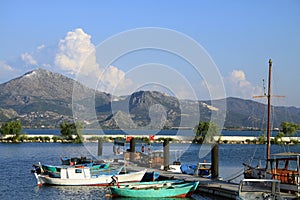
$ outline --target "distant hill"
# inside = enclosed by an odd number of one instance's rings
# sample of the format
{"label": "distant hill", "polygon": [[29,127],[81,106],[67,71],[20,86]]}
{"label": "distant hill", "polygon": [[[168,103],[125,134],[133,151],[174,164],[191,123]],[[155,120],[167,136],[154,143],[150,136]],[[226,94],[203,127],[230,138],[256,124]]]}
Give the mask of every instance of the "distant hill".
{"label": "distant hill", "polygon": [[[102,92],[95,91],[82,85],[74,80],[57,73],[55,73],[42,69],[39,69],[28,72],[22,76],[0,85],[0,123],[15,119],[20,119],[24,127],[37,128],[52,128],[56,127],[64,120],[73,121],[72,100],[73,88],[74,84],[83,91],[76,94],[79,100],[75,105],[80,108],[80,112],[74,115],[86,114],[88,117],[90,110],[90,106],[83,103],[87,97],[87,93],[95,94],[95,108],[97,116],[96,120],[85,119],[85,127],[93,128],[99,125],[107,129],[114,128],[146,128],[150,129],[194,127],[197,120],[209,121],[212,114],[218,115],[222,115],[226,114],[225,127],[250,127],[261,128],[265,127],[266,121],[266,105],[255,101],[229,97],[225,99],[210,101],[181,100],[156,91],[139,91],[127,96],[118,97]],[[292,107],[273,107],[274,114],[273,121],[273,127],[279,127],[282,121],[289,121],[300,124],[300,108]],[[226,100],[226,110],[223,106]]]}
{"label": "distant hill", "polygon": [[[250,100],[246,100],[238,98],[228,97],[230,98],[226,98],[226,106],[227,104],[226,114],[225,127],[248,127],[265,128],[267,123],[267,105],[254,101]],[[281,123],[284,121],[294,122],[295,123],[300,124],[300,108],[292,107],[288,107],[272,106],[271,109],[272,113],[271,116],[272,120],[271,125],[275,128],[279,128]],[[214,105],[220,105],[224,100],[218,100],[214,101]]]}

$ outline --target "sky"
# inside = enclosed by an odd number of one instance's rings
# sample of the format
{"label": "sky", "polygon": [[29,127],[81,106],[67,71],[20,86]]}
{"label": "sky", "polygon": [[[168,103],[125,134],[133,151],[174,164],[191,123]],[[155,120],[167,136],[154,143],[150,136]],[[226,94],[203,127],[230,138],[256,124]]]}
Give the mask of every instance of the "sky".
{"label": "sky", "polygon": [[116,0],[65,1],[3,0],[0,4],[0,83],[4,83],[33,69],[42,68],[65,75],[80,81],[93,88],[117,95],[124,95],[140,90],[158,90],[181,98],[206,100],[227,97],[236,97],[246,99],[253,99],[253,95],[264,95],[263,78],[266,86],[268,77],[268,62],[271,58],[273,62],[272,94],[285,95],[283,99],[274,99],[273,104],[279,105],[300,107],[300,93],[298,87],[298,81],[300,69],[297,59],[300,54],[300,0],[294,0],[251,0],[240,1],[236,0],[214,0],[210,1],[198,0],[181,1],[177,0],[151,0],[140,1],[130,0],[126,1]]}

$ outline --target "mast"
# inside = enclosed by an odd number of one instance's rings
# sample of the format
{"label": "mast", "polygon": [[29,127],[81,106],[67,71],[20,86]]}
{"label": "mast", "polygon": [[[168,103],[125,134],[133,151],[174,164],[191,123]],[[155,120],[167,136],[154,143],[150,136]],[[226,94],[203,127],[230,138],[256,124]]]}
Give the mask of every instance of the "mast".
{"label": "mast", "polygon": [[267,97],[268,101],[267,116],[267,159],[270,159],[270,150],[271,144],[270,140],[271,134],[271,125],[270,127],[271,119],[271,86],[272,70],[272,61],[273,60],[269,59],[269,70],[268,87],[268,92]]}
{"label": "mast", "polygon": [[[267,156],[266,154],[267,159],[270,159],[271,141],[271,106],[271,97],[276,97],[283,98],[286,96],[272,95],[271,94],[272,75],[272,61],[273,60],[269,59],[269,69],[268,86],[268,91],[267,95],[266,93],[262,96],[253,96],[253,98],[263,98],[267,97],[268,100],[267,105]],[[268,165],[268,162],[267,163]]]}

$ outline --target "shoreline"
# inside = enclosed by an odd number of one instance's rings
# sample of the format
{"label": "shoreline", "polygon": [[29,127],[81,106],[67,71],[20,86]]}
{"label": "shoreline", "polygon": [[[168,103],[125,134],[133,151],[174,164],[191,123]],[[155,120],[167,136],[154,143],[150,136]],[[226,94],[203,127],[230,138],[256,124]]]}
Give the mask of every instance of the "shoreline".
{"label": "shoreline", "polygon": [[[61,138],[61,136],[50,134],[44,135],[46,134],[35,134],[25,135],[21,134],[18,141],[14,141],[12,135],[2,136],[0,138],[0,143],[41,143],[43,142],[48,143],[71,143],[74,141],[65,140]],[[263,144],[259,142],[259,136],[225,136],[222,135],[218,136],[214,136],[214,142],[221,144]],[[99,138],[105,142],[111,142],[113,143],[115,139],[119,139],[121,138],[125,139],[127,135],[105,135],[87,134],[81,136],[84,138],[84,142],[98,142]],[[170,143],[192,143],[194,136],[180,136],[160,135],[156,135],[155,138],[154,143],[161,143],[165,139],[170,139]],[[279,142],[285,145],[295,145],[300,144],[300,137],[282,137]],[[149,138],[149,135],[129,135],[134,137],[143,138]],[[271,137],[271,141],[274,141],[275,137]]]}

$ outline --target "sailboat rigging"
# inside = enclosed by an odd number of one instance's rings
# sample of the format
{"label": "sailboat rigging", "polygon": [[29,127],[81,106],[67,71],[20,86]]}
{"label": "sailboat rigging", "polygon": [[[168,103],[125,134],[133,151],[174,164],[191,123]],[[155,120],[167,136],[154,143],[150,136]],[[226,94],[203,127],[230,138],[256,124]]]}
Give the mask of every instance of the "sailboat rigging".
{"label": "sailboat rigging", "polygon": [[[256,98],[267,97],[268,101],[267,108],[267,145],[266,166],[267,167],[263,168],[259,166],[253,167],[248,164],[242,164],[246,167],[244,171],[244,178],[276,179],[281,181],[281,189],[287,191],[294,192],[299,198],[300,194],[300,174],[299,176],[300,168],[300,153],[293,153],[289,152],[272,155],[275,157],[271,159],[271,121],[271,97],[283,97],[285,96],[271,95],[272,67],[272,61],[273,60],[269,59],[269,68],[268,89],[267,93],[262,96],[253,96]],[[293,167],[290,166],[296,166],[296,169]]]}
{"label": "sailboat rigging", "polygon": [[269,59],[269,69],[268,84],[268,88],[267,95],[265,92],[263,96],[253,96],[253,98],[262,98],[266,97],[267,99],[267,154],[266,158],[269,159],[271,158],[271,123],[271,97],[283,97],[285,96],[281,96],[277,95],[271,96],[271,92],[272,76],[272,61],[273,60]]}

